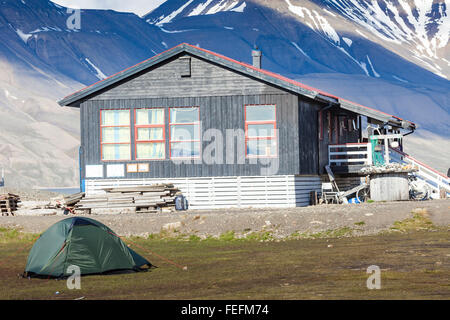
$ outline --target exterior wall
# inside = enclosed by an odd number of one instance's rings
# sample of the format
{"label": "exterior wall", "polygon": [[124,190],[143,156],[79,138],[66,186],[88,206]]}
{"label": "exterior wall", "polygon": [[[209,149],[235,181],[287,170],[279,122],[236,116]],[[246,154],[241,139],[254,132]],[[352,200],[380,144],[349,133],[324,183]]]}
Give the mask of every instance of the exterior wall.
{"label": "exterior wall", "polygon": [[[339,120],[336,127],[335,118],[340,116],[341,118],[346,117],[346,119],[354,119],[356,124],[357,124],[356,114],[346,113],[332,109],[328,109],[322,112],[322,133],[323,131],[322,139],[317,139],[319,145],[318,149],[319,159],[319,174],[327,173],[324,168],[328,163],[329,159],[328,156],[328,147],[330,144],[334,144],[355,143],[359,141],[360,137],[360,133],[358,129],[354,130],[340,130],[340,122]],[[331,118],[331,125],[329,128],[328,118],[329,114]]]}
{"label": "exterior wall", "polygon": [[[317,113],[320,103],[280,89],[195,57],[184,55],[172,59],[148,71],[87,99],[80,104],[81,114],[81,144],[82,148],[81,167],[82,180],[86,177],[85,165],[104,165],[104,178],[108,178],[105,167],[109,164],[150,163],[150,173],[125,173],[124,179],[230,176],[255,176],[268,174],[261,170],[268,167],[268,159],[263,159],[254,164],[247,158],[244,163],[239,164],[236,157],[232,163],[226,164],[227,151],[224,142],[223,156],[223,164],[188,163],[176,164],[169,159],[169,126],[166,124],[166,160],[108,162],[101,160],[100,133],[100,109],[131,109],[131,121],[132,159],[135,159],[134,132],[134,108],[164,107],[168,120],[168,108],[196,106],[200,108],[200,119],[203,132],[211,128],[220,130],[226,141],[226,129],[245,129],[245,104],[275,104],[277,128],[279,132],[278,155],[278,169],[273,175],[317,174],[318,169],[317,122]],[[190,77],[182,77],[186,72],[186,57],[190,58]],[[207,147],[210,141],[202,141],[202,151]]]}
{"label": "exterior wall", "polygon": [[137,75],[132,79],[128,79],[105,91],[95,96],[95,100],[133,99],[175,97],[195,97],[218,96],[250,95],[261,94],[280,94],[285,93],[285,91],[259,81],[254,80],[248,77],[196,57],[190,56],[191,64],[191,77],[182,77],[185,71],[185,63],[186,54],[172,59],[161,65],[154,66],[152,69],[142,74]]}
{"label": "exterior wall", "polygon": [[150,185],[160,183],[172,183],[181,190],[183,194],[188,200],[190,209],[198,209],[254,207],[289,207],[308,206],[310,202],[310,191],[320,191],[320,176],[315,176],[277,175],[273,176],[209,177],[195,177],[168,179],[151,179],[129,180],[125,179],[91,180],[87,181],[86,188],[87,195],[100,194],[104,194],[102,188],[120,186]]}
{"label": "exterior wall", "polygon": [[[310,144],[304,143],[299,143],[299,132],[298,128],[299,116],[298,97],[290,94],[277,94],[273,95],[217,96],[191,98],[187,97],[182,98],[100,100],[88,100],[81,105],[82,173],[83,180],[85,177],[85,165],[104,165],[104,177],[106,178],[106,168],[107,164],[150,163],[150,173],[125,173],[124,178],[129,179],[177,177],[246,176],[265,175],[261,170],[268,167],[266,159],[259,160],[256,164],[245,158],[245,163],[238,164],[237,155],[231,164],[226,164],[227,151],[226,146],[226,129],[239,129],[244,130],[245,126],[244,106],[248,104],[276,104],[276,111],[277,129],[279,129],[278,158],[278,170],[273,174],[317,174],[317,166],[309,163],[311,159],[299,156],[309,153]],[[182,107],[185,106],[198,106],[200,111],[200,118],[203,132],[212,128],[220,130],[225,140],[222,151],[224,164],[209,164],[193,162],[178,164],[169,159],[169,128],[166,124],[166,160],[134,161],[101,161],[100,132],[100,109],[131,109],[131,123],[134,123],[134,108],[153,107],[161,107],[166,109],[166,119],[168,119],[168,107]],[[202,141],[202,151],[212,142]],[[133,142],[132,147],[132,159],[135,159],[135,150]],[[134,130],[131,129],[131,140],[134,141]],[[239,151],[245,154],[245,146]],[[236,154],[237,139],[234,139]]]}
{"label": "exterior wall", "polygon": [[[298,104],[299,120],[298,132],[299,134],[299,161],[300,167],[299,174],[304,174],[319,173],[319,156],[318,133],[318,112],[321,106],[314,102],[310,102],[306,100],[300,99]],[[293,143],[292,148],[296,147]]]}

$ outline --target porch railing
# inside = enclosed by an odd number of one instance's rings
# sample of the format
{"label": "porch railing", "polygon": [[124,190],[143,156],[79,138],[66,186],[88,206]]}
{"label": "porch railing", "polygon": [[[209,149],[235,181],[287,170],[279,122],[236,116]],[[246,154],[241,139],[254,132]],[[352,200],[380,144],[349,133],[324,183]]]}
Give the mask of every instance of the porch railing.
{"label": "porch railing", "polygon": [[414,165],[418,168],[418,171],[414,173],[415,176],[421,179],[427,183],[429,187],[433,189],[438,192],[442,189],[446,190],[446,194],[450,194],[450,178],[446,176],[442,173],[419,161],[407,154],[401,151],[394,148],[389,148],[390,156],[395,162]]}
{"label": "porch railing", "polygon": [[340,165],[344,166],[353,165],[372,165],[372,150],[371,143],[349,143],[345,144],[336,144],[328,146],[329,161],[329,165],[332,166]]}

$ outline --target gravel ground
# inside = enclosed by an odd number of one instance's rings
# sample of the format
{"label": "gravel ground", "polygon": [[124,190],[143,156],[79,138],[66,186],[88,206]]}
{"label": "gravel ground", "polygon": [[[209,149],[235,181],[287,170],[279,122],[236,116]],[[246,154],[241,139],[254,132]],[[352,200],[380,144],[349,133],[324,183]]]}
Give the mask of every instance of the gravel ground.
{"label": "gravel ground", "polygon": [[34,189],[18,189],[7,187],[2,187],[4,188],[0,188],[0,194],[10,193],[21,196],[20,197],[21,201],[47,201],[52,198],[59,196],[61,194],[52,192]]}
{"label": "gravel ground", "polygon": [[[444,200],[412,201],[338,205],[326,205],[297,208],[247,209],[193,210],[182,212],[158,214],[127,214],[105,215],[91,215],[87,216],[95,219],[103,223],[120,235],[127,236],[144,236],[159,233],[163,230],[177,230],[178,234],[196,235],[200,237],[217,236],[229,231],[234,231],[237,236],[244,236],[249,233],[256,232],[271,231],[276,238],[283,238],[296,232],[301,233],[314,233],[346,227],[354,229],[354,234],[359,235],[375,234],[392,226],[394,222],[403,220],[412,217],[412,211],[416,209],[426,209],[433,223],[438,226],[450,226],[450,199]],[[20,229],[25,232],[40,233],[56,222],[69,216],[62,215],[52,216],[30,216],[0,217],[0,226]]]}

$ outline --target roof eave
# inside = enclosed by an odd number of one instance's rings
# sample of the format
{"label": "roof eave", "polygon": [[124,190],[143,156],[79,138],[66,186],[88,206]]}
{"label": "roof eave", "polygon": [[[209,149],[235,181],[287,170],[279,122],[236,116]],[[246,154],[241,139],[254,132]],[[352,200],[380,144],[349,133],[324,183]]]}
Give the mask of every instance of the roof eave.
{"label": "roof eave", "polygon": [[343,99],[339,99],[339,103],[341,108],[346,110],[360,114],[383,122],[401,128],[408,130],[416,130],[416,124],[412,122],[408,121],[380,111],[359,105]]}
{"label": "roof eave", "polygon": [[174,56],[186,49],[186,44],[183,44],[161,53],[146,60],[136,65],[126,69],[122,71],[83,89],[68,96],[57,102],[61,106],[70,106],[76,102],[88,96],[106,88],[124,79],[134,75],[173,56]]}
{"label": "roof eave", "polygon": [[183,52],[205,59],[223,67],[228,68],[259,80],[302,95],[321,102],[332,104],[339,106],[343,109],[360,114],[401,127],[406,127],[413,131],[416,127],[415,124],[374,109],[359,105],[350,101],[327,94],[304,85],[300,87],[298,82],[292,81],[284,77],[275,75],[272,73],[237,61],[221,55],[191,45],[186,43],[182,43],[153,57],[109,77],[70,95],[57,102],[61,106],[75,107],[77,102],[125,79],[134,75]]}

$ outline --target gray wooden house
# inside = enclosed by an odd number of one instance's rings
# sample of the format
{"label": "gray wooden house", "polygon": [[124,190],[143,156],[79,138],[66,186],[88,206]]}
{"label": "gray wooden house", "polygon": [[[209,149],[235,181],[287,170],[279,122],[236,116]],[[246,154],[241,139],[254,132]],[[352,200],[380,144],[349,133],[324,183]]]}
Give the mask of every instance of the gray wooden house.
{"label": "gray wooden house", "polygon": [[330,164],[335,172],[345,177],[357,171],[372,160],[367,129],[369,123],[382,133],[414,131],[415,124],[376,110],[359,105],[262,69],[260,51],[253,50],[253,66],[188,44],[181,44],[175,47],[62,99],[59,105],[80,108],[81,116],[80,177],[82,187],[88,193],[97,193],[107,186],[146,185],[162,182],[170,182],[180,187],[194,208],[262,206],[300,206],[309,204],[309,191],[320,189],[324,166]]}

